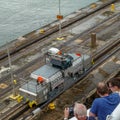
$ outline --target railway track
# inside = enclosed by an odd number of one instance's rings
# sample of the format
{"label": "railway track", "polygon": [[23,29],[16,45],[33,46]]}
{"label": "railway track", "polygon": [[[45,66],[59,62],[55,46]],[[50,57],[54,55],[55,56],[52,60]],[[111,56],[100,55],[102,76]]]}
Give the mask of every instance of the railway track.
{"label": "railway track", "polygon": [[21,104],[22,103],[18,104],[11,108],[6,112],[0,115],[0,117],[1,115],[0,120],[14,120],[20,115],[24,112],[28,110],[29,108],[28,104],[27,103]]}
{"label": "railway track", "polygon": [[[115,40],[114,44],[112,40],[109,44],[108,44],[103,47],[98,51],[97,52],[96,54],[93,54],[95,55],[91,57],[95,60],[95,61],[107,52],[111,49],[117,46],[119,46],[120,43],[120,39],[116,40]],[[38,58],[33,61],[22,67],[18,70],[14,71],[13,74],[17,74],[24,70],[33,64],[37,61],[40,61],[38,60],[42,59],[43,56],[42,56]],[[1,97],[6,93],[11,90],[12,90],[12,86],[11,86],[6,90],[2,91],[0,94]],[[8,77],[9,78],[10,78],[10,74],[9,76],[4,76],[6,77],[2,78],[1,82],[0,80],[1,83],[6,81]]]}
{"label": "railway track", "polygon": [[[108,47],[102,48],[104,49],[100,51],[96,54],[95,59],[95,63],[97,63],[84,74],[82,75],[78,78],[77,79],[74,84],[73,86],[73,84],[67,85],[67,86],[64,90],[59,93],[59,95],[55,96],[48,101],[44,104],[39,107],[42,109],[43,109],[51,102],[56,99],[61,98],[62,94],[69,89],[69,91],[71,91],[76,88],[76,91],[78,88],[78,91],[75,92],[77,93],[81,91],[76,84],[77,84],[80,82],[78,81],[84,78],[92,71],[97,68],[98,68],[98,66],[104,62],[112,56],[117,52],[120,51],[120,39],[116,41],[117,42],[112,45]],[[14,106],[16,107],[11,108],[12,110],[10,111],[5,112],[7,113],[2,114],[1,120],[5,120],[9,118],[9,120],[14,120],[20,116],[29,109],[28,105],[26,104],[21,104],[18,108],[18,105]],[[82,96],[77,95],[73,97],[75,97],[75,100],[73,101],[80,99],[78,98],[84,99],[80,97]],[[29,115],[33,115],[32,110],[30,110],[28,111],[32,113]],[[23,115],[21,119],[26,118],[26,114],[24,117]],[[88,93],[85,93],[85,94],[87,98]],[[88,81],[88,84],[90,84],[90,81]],[[29,116],[28,114],[27,117]]]}

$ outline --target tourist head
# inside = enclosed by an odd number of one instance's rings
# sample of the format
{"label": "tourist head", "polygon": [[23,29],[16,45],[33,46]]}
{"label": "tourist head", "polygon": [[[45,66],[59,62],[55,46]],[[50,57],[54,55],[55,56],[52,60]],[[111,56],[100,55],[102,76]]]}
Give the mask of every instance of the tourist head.
{"label": "tourist head", "polygon": [[97,92],[99,96],[103,96],[107,94],[109,94],[109,90],[107,86],[104,82],[99,82],[97,86]]}
{"label": "tourist head", "polygon": [[87,109],[85,105],[81,103],[76,102],[74,106],[74,113],[75,117],[79,120],[86,120],[87,116]]}
{"label": "tourist head", "polygon": [[120,92],[120,77],[114,77],[116,78],[112,78],[107,82],[109,89],[113,92],[118,92],[116,91]]}

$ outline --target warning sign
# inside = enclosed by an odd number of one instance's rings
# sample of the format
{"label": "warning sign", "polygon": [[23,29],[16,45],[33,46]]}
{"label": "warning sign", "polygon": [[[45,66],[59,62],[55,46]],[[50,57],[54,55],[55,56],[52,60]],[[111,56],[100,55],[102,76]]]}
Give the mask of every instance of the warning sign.
{"label": "warning sign", "polygon": [[63,18],[63,16],[62,15],[58,15],[56,16],[58,20],[62,20]]}

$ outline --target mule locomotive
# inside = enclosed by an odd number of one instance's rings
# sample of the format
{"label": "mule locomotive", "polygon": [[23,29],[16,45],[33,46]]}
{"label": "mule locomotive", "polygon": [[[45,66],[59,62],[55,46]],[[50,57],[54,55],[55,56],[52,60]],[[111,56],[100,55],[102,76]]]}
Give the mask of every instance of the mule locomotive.
{"label": "mule locomotive", "polygon": [[26,83],[22,85],[19,89],[19,93],[20,95],[19,99],[21,98],[25,99],[29,101],[29,105],[31,108],[34,104],[37,105],[45,102],[53,97],[58,94],[62,91],[66,89],[66,87],[70,85],[75,83],[76,78],[82,74],[91,67],[91,58],[89,55],[85,54],[66,53],[62,53],[56,48],[52,48],[50,49],[49,49],[46,55],[46,64],[42,66],[36,70],[32,72],[30,76],[30,80]]}

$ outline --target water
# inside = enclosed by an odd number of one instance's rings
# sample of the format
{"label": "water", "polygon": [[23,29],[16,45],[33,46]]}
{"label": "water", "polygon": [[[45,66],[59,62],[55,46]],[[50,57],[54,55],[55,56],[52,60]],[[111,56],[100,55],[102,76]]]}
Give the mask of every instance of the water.
{"label": "water", "polygon": [[[9,42],[19,37],[36,29],[40,28],[40,27],[52,22],[52,21],[56,20],[56,16],[59,12],[59,0],[0,0],[0,46],[4,45],[7,42],[5,41]],[[64,17],[65,16],[73,12],[90,4],[99,0],[60,0],[60,7],[61,13]]]}

